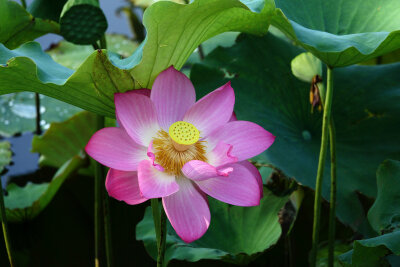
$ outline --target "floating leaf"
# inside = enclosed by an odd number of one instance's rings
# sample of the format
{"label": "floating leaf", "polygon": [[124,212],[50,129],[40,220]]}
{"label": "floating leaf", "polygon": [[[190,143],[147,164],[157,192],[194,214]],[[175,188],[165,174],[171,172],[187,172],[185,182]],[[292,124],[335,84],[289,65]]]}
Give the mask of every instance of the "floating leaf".
{"label": "floating leaf", "polygon": [[82,153],[84,148],[92,135],[94,134],[96,127],[96,115],[85,111],[79,113],[62,123],[52,123],[49,129],[41,136],[34,136],[32,143],[32,151],[40,154],[39,164],[58,168],[71,158]]}
{"label": "floating leaf", "polygon": [[318,0],[306,0],[299,3],[292,0],[275,0],[276,10],[271,24],[279,29],[289,37],[329,65],[333,67],[340,67],[355,64],[384,54],[400,48],[400,2],[396,0],[379,1],[371,0],[360,0],[344,1],[328,0],[322,2]]}
{"label": "floating leaf", "polygon": [[[318,113],[310,114],[309,93],[309,83],[301,82],[291,74],[291,60],[303,51],[285,41],[272,36],[260,37],[242,35],[237,40],[237,44],[230,48],[218,48],[207,57],[202,65],[194,65],[190,76],[200,97],[231,79],[236,97],[235,111],[238,119],[254,121],[272,133],[277,137],[274,144],[264,153],[259,156],[256,160],[273,164],[290,177],[294,177],[301,184],[314,188],[321,140],[321,127],[322,115]],[[356,191],[372,197],[376,196],[376,187],[375,172],[380,163],[387,158],[400,159],[400,140],[397,135],[400,130],[400,97],[399,93],[400,79],[400,64],[377,66],[356,66],[334,70],[335,90],[332,109],[337,135],[337,214],[340,220],[363,232],[367,231],[364,210]],[[329,199],[330,185],[330,167],[326,164],[322,192],[325,199]]]}
{"label": "floating leaf", "polygon": [[6,210],[7,219],[12,222],[21,222],[35,218],[51,201],[65,180],[80,168],[87,164],[87,160],[81,156],[75,156],[64,164],[55,174],[50,183],[34,184],[29,182],[25,187],[20,187],[15,184],[11,184],[7,186],[8,195],[4,199]]}
{"label": "floating leaf", "polygon": [[[18,133],[31,131],[32,132],[36,130],[36,109],[34,93],[28,92],[20,92],[22,93],[17,93],[0,96],[0,110],[2,115],[0,118],[0,135],[8,137]],[[63,121],[82,109],[76,107],[48,97],[41,95],[40,98],[41,127],[46,130],[52,122],[58,122]]]}
{"label": "floating leaf", "polygon": [[0,45],[0,76],[0,94],[4,94],[21,91],[32,91],[46,95],[108,117],[114,117],[114,106],[113,97],[114,93],[142,87],[150,88],[156,76],[170,65],[174,65],[177,69],[181,68],[188,58],[200,43],[214,36],[227,31],[242,31],[261,35],[267,31],[271,15],[274,9],[272,0],[256,1],[252,6],[264,8],[259,13],[251,11],[247,6],[239,1],[223,0],[198,0],[188,5],[182,5],[170,2],[162,1],[150,6],[144,14],[144,23],[148,33],[146,41],[133,55],[126,59],[121,60],[112,53],[108,59],[105,52],[97,51],[91,54],[79,68],[74,72],[57,64],[49,57],[42,52],[40,46],[35,43],[28,43],[17,49],[12,51]]}
{"label": "floating leaf", "polygon": [[[278,212],[288,200],[288,196],[282,197],[278,197],[274,195],[268,190],[264,188],[264,196],[259,206],[253,207],[244,207],[232,206],[213,199],[209,197],[209,202],[211,214],[211,222],[208,230],[203,237],[192,243],[188,244],[184,242],[177,236],[172,227],[168,224],[167,243],[167,247],[165,257],[166,262],[174,259],[194,262],[203,259],[222,259],[242,264],[248,262],[253,254],[264,251],[277,242],[281,234],[281,229],[278,219]],[[151,208],[146,209],[144,219],[136,226],[136,234],[137,240],[143,240],[146,249],[154,259],[157,257],[157,251],[156,240]]]}
{"label": "floating leaf", "polygon": [[59,25],[55,21],[43,20],[39,18],[35,18],[16,2],[7,0],[0,0],[0,43],[4,44],[8,49],[13,49],[26,42],[31,41],[47,33],[59,33]]}

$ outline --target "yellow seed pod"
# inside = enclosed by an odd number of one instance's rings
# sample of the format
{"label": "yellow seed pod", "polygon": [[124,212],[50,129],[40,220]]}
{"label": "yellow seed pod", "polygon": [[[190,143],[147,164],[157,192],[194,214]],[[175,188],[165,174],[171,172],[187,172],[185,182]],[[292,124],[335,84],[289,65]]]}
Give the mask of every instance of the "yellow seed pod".
{"label": "yellow seed pod", "polygon": [[169,131],[169,135],[174,142],[181,145],[190,145],[194,144],[198,141],[200,137],[200,133],[198,129],[192,124],[184,121],[177,121],[170,126]]}

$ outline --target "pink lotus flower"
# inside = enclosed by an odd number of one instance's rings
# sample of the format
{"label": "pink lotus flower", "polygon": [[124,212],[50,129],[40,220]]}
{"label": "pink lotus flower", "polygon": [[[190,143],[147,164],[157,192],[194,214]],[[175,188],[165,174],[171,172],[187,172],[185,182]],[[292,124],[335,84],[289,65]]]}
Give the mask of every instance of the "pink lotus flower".
{"label": "pink lotus flower", "polygon": [[259,205],[262,194],[262,183],[260,173],[247,159],[259,154],[268,148],[274,141],[275,137],[258,125],[247,121],[231,121],[235,99],[234,92],[229,82],[195,102],[195,91],[193,85],[185,75],[170,67],[159,75],[154,83],[150,96],[146,96],[143,90],[138,90],[115,94],[116,115],[120,127],[103,128],[93,135],[86,147],[86,152],[97,161],[110,168],[106,180],[106,188],[110,196],[132,205],[141,203],[152,198],[162,198],[163,207],[171,224],[179,236],[186,242],[191,242],[201,237],[209,227],[211,217],[206,194],[219,200],[233,205],[244,206],[252,206]]}

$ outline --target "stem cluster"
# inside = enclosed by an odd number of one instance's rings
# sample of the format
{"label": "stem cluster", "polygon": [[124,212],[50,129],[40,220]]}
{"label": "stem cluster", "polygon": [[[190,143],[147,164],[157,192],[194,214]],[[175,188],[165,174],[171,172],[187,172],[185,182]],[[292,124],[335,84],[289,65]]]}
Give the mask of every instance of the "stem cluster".
{"label": "stem cluster", "polygon": [[316,183],[314,206],[313,234],[312,239],[312,247],[310,261],[312,267],[316,266],[318,248],[320,224],[321,200],[322,187],[325,163],[326,163],[326,158],[328,143],[328,136],[330,141],[331,161],[331,188],[330,205],[329,228],[329,249],[328,266],[333,266],[334,260],[335,225],[336,187],[336,137],[335,128],[331,113],[332,100],[333,96],[333,72],[332,68],[328,66],[327,71],[327,88],[326,95],[322,97],[324,106],[321,143],[317,174]]}

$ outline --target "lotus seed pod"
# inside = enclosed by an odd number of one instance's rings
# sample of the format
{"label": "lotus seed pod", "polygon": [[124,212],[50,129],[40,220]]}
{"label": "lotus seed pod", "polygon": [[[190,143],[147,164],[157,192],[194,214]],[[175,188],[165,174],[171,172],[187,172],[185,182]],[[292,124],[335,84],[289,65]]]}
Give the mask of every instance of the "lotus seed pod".
{"label": "lotus seed pod", "polygon": [[69,0],[64,6],[63,10],[60,17],[60,34],[68,41],[77,44],[85,45],[94,43],[102,37],[108,26],[107,21],[103,12],[98,5],[97,1],[93,0]]}

